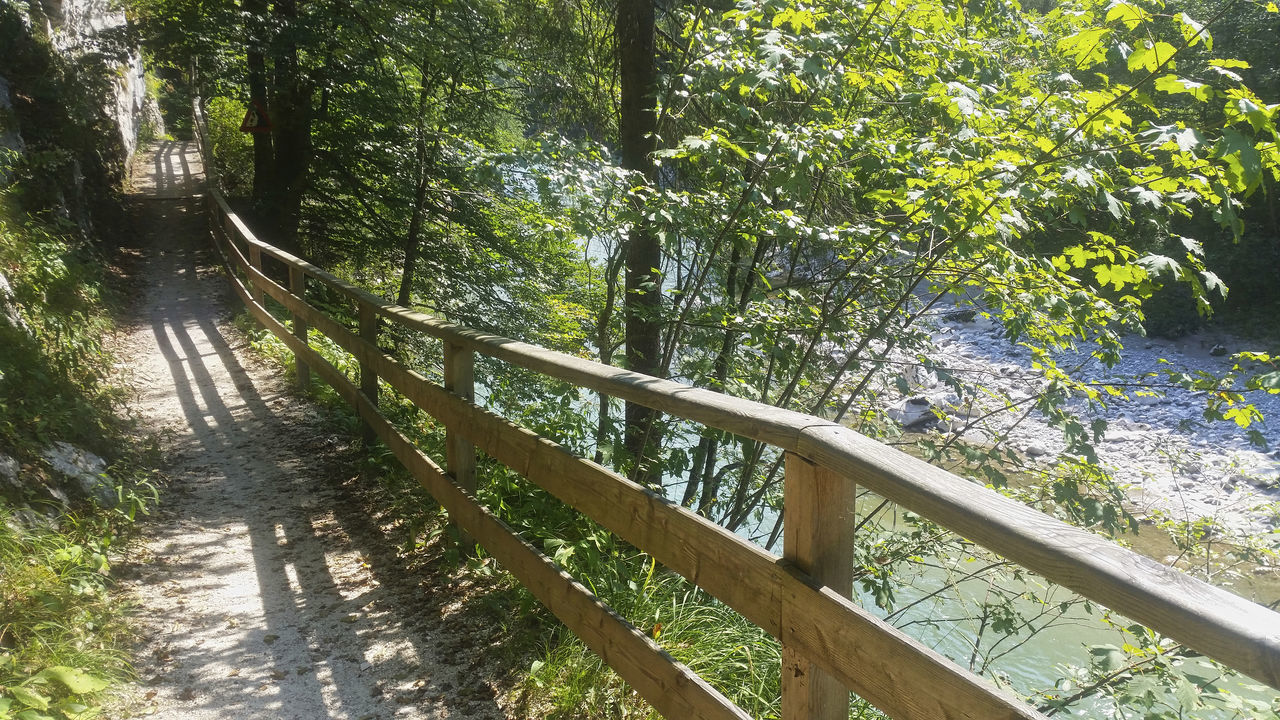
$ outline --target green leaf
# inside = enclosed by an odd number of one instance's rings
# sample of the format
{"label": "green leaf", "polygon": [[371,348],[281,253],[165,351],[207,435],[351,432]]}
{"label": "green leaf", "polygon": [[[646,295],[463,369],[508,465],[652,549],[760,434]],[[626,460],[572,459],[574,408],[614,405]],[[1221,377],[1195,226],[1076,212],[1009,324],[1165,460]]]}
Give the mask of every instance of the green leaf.
{"label": "green leaf", "polygon": [[1123,219],[1126,215],[1126,211],[1123,204],[1109,192],[1103,192],[1108,211],[1117,219]]}
{"label": "green leaf", "polygon": [[1101,644],[1089,646],[1089,652],[1094,658],[1094,662],[1102,669],[1106,671],[1113,671],[1125,666],[1125,656],[1123,652],[1119,647],[1109,644]]}
{"label": "green leaf", "polygon": [[727,139],[719,136],[716,137],[720,145],[732,151],[744,159],[748,159],[749,155],[743,148]]}
{"label": "green leaf", "polygon": [[1251,140],[1232,128],[1223,129],[1222,137],[1215,149],[1214,156],[1224,160],[1227,165],[1226,172],[1228,184],[1232,191],[1249,193],[1258,187],[1262,178],[1262,156]]}
{"label": "green leaf", "polygon": [[1125,2],[1114,2],[1108,11],[1105,21],[1109,23],[1117,20],[1124,24],[1128,29],[1132,30],[1150,17],[1149,13],[1144,9]]}
{"label": "green leaf", "polygon": [[1248,386],[1252,389],[1280,390],[1280,371],[1263,374],[1252,378],[1248,382]]}
{"label": "green leaf", "polygon": [[1238,97],[1233,102],[1228,104],[1225,114],[1230,118],[1245,118],[1256,132],[1262,132],[1267,126],[1269,118],[1269,113],[1247,97]]}
{"label": "green leaf", "polygon": [[1174,260],[1166,256],[1153,254],[1142,257],[1137,262],[1144,268],[1150,276],[1157,277],[1177,277],[1180,271],[1180,265]]}
{"label": "green leaf", "polygon": [[7,692],[11,694],[16,700],[26,706],[40,710],[47,710],[50,702],[49,698],[31,689],[21,686],[12,686],[7,688]]}
{"label": "green leaf", "polygon": [[95,692],[105,689],[109,684],[109,682],[86,672],[82,669],[65,666],[53,666],[39,673],[37,677],[53,680],[61,684],[70,692],[77,695]]}
{"label": "green leaf", "polygon": [[1193,47],[1203,40],[1207,50],[1212,51],[1213,43],[1212,35],[1206,30],[1202,24],[1194,20],[1184,12],[1177,15],[1177,20],[1181,28],[1182,35],[1188,46]]}
{"label": "green leaf", "polygon": [[1211,271],[1205,270],[1200,273],[1203,279],[1206,290],[1210,292],[1218,292],[1225,299],[1228,293],[1228,288],[1218,276]]}
{"label": "green leaf", "polygon": [[1213,98],[1213,89],[1209,85],[1173,75],[1165,75],[1155,80],[1154,86],[1157,91],[1173,94],[1189,94],[1194,98],[1203,102]]}
{"label": "green leaf", "polygon": [[1076,63],[1079,68],[1083,69],[1105,61],[1107,52],[1106,40],[1111,36],[1112,30],[1105,28],[1091,28],[1062,39],[1057,43],[1057,49],[1062,53],[1068,56]]}
{"label": "green leaf", "polygon": [[1200,694],[1197,688],[1185,678],[1179,677],[1176,682],[1174,693],[1182,708],[1188,710],[1197,708],[1203,705],[1199,697]]}
{"label": "green leaf", "polygon": [[1172,59],[1177,52],[1175,47],[1167,43],[1159,41],[1153,42],[1148,40],[1140,44],[1130,55],[1127,61],[1128,69],[1132,72],[1141,69],[1152,72],[1160,67],[1175,68]]}

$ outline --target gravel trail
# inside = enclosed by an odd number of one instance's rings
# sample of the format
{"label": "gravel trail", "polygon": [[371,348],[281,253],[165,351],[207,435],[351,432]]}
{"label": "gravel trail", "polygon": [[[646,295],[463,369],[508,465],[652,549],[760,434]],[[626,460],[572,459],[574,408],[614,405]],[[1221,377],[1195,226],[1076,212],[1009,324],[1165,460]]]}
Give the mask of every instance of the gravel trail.
{"label": "gravel trail", "polygon": [[180,720],[247,718],[314,720],[321,718],[504,718],[494,692],[466,652],[468,624],[450,621],[453,602],[404,570],[351,488],[352,448],[322,422],[319,412],[288,389],[279,375],[245,352],[245,337],[227,324],[237,303],[210,250],[199,191],[202,171],[194,143],[165,142],[139,154],[130,204],[136,222],[139,287],[145,288],[119,352],[136,389],[135,409],[145,429],[161,436],[170,480],[159,513],[144,525],[145,545],[123,569],[143,638],[136,659],[140,681],[112,714]]}

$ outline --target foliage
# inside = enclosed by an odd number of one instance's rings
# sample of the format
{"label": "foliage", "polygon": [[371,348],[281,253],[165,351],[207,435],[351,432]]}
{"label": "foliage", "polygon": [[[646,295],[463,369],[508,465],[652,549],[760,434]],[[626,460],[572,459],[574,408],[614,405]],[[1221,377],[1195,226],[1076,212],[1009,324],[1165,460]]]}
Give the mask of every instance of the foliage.
{"label": "foliage", "polygon": [[[43,508],[37,495],[0,496],[0,694],[0,717],[73,719],[98,715],[97,696],[111,683],[122,681],[129,674],[122,646],[125,632],[118,603],[109,595],[109,554],[126,546],[133,521],[156,501],[156,490],[148,472],[147,447],[128,435],[128,428],[116,415],[123,392],[106,381],[112,362],[101,343],[111,326],[103,301],[101,260],[64,221],[24,217],[16,210],[11,191],[0,191],[0,263],[14,291],[4,302],[17,313],[21,326],[0,318],[0,451],[24,462],[17,480],[32,493],[41,483],[40,451],[55,441],[68,441],[114,458],[105,476],[118,496],[112,509],[88,503],[72,512]],[[26,506],[31,503],[48,518]]]}
{"label": "foliage", "polygon": [[[1265,49],[1242,27],[1266,28],[1268,8],[1239,0],[1186,4],[1081,0],[1060,4],[755,0],[663,8],[659,38],[662,73],[654,173],[624,173],[609,144],[618,89],[611,70],[582,71],[610,53],[607,5],[581,2],[383,5],[316,3],[278,36],[294,43],[317,99],[310,184],[303,206],[303,248],[349,278],[460,321],[612,362],[624,336],[621,261],[633,228],[653,228],[662,241],[659,319],[663,328],[661,374],[712,389],[831,418],[899,444],[1064,520],[1117,537],[1137,529],[1120,479],[1099,464],[1094,445],[1107,427],[1097,409],[1164,384],[1205,391],[1205,420],[1228,420],[1261,438],[1247,393],[1273,391],[1268,354],[1246,352],[1227,376],[1157,371],[1138,389],[1088,376],[1087,364],[1111,367],[1144,324],[1182,325],[1182,317],[1156,317],[1176,291],[1198,317],[1229,296],[1213,262],[1224,249],[1251,247],[1245,224],[1280,177],[1272,74],[1248,67],[1236,49],[1263,65]],[[1089,606],[891,505],[872,506],[857,569],[862,602],[916,632],[959,627],[951,658],[1056,711],[1266,716],[1267,708],[1224,699],[1217,681],[1199,682],[1187,651],[1116,619],[1117,647],[1063,669],[1053,689],[1003,676],[1002,657]],[[647,627],[721,610],[499,468],[487,468],[486,501]],[[674,500],[771,547],[781,534],[779,453],[747,440],[672,420],[662,427],[661,483]],[[493,363],[480,363],[477,376],[489,406],[597,460],[627,467],[615,402]],[[956,306],[997,324],[1032,356],[1037,390],[1029,397],[1010,397],[980,374],[953,372],[932,341],[933,324]],[[915,374],[932,374],[953,396],[946,407],[988,435],[979,442],[951,433],[908,439],[883,411],[890,400],[910,394]],[[565,704],[629,701],[618,684],[597,684],[599,664],[556,637],[531,686]],[[211,59],[227,96],[244,96],[243,45],[225,38],[230,22],[216,9],[214,28],[192,43],[167,34],[173,53]],[[1033,412],[1062,432],[1066,451],[1050,465],[1033,464],[1011,443],[1008,429]],[[946,605],[925,621],[901,611],[938,572]],[[745,640],[731,617],[722,636],[688,641],[698,654],[725,659]],[[406,362],[435,373],[439,350],[432,343],[395,337]],[[744,703],[772,702],[757,678],[735,675],[741,656],[722,664]],[[1196,558],[1214,533],[1192,522],[1169,529]],[[391,400],[401,425],[438,444],[432,421]],[[552,107],[557,91],[589,107]],[[342,54],[341,74],[327,60]]]}
{"label": "foliage", "polygon": [[50,28],[41,4],[0,3],[0,68],[8,81],[17,127],[25,143],[24,162],[13,168],[19,180],[22,208],[36,213],[58,205],[87,232],[91,219],[109,225],[118,219],[117,195],[124,176],[125,151],[119,130],[107,113],[119,65],[128,53],[123,32],[104,31],[97,36],[95,45],[67,55],[56,51],[46,33]]}
{"label": "foliage", "polygon": [[122,646],[125,630],[120,606],[108,595],[108,553],[113,533],[92,520],[67,517],[60,532],[48,528],[24,530],[12,520],[13,509],[0,499],[0,576],[5,578],[0,591],[0,697],[0,717],[27,720],[54,718],[72,720],[96,716],[101,712],[97,700],[102,690],[128,677]]}
{"label": "foliage", "polygon": [[[14,100],[14,115],[25,146],[25,154],[0,156],[0,273],[9,288],[0,299],[0,453],[18,464],[18,475],[0,497],[0,718],[75,720],[100,715],[100,692],[128,676],[120,605],[110,595],[108,556],[126,548],[133,521],[156,501],[149,444],[132,435],[118,412],[125,393],[109,381],[114,361],[102,343],[111,330],[111,296],[105,278],[106,254],[93,230],[112,228],[119,216],[117,200],[125,160],[119,132],[105,113],[126,38],[103,34],[96,46],[63,55],[52,48],[42,6],[3,2],[0,6],[0,60]],[[111,509],[89,502],[67,506],[43,490],[51,474],[41,451],[60,440],[94,452],[110,460],[103,479],[117,496]]]}
{"label": "foliage", "polygon": [[247,196],[252,183],[252,144],[248,136],[240,130],[245,108],[243,104],[224,97],[215,97],[208,100],[205,108],[211,149],[219,160],[218,165],[219,178],[226,193],[233,196]]}
{"label": "foliage", "polygon": [[107,435],[116,424],[110,413],[99,408],[113,408],[119,400],[118,392],[104,382],[109,364],[101,343],[109,322],[101,306],[100,262],[92,249],[73,239],[74,226],[68,227],[64,221],[23,218],[15,208],[12,192],[0,192],[0,263],[15,293],[10,299],[26,327],[0,322],[0,442],[6,447],[33,450],[61,438],[104,453],[108,447]]}

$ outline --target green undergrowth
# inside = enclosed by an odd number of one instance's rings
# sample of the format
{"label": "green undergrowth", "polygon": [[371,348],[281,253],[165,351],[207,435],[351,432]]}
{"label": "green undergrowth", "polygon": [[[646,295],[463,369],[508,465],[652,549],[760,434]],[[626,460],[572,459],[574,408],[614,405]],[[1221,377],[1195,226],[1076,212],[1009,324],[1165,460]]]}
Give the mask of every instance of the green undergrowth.
{"label": "green undergrowth", "polygon": [[[123,606],[111,593],[111,560],[126,549],[134,521],[157,500],[151,471],[156,459],[150,443],[138,441],[118,413],[125,394],[110,379],[113,362],[102,341],[112,328],[100,255],[70,223],[49,212],[29,216],[17,201],[19,186],[0,191],[0,271],[13,289],[0,318],[0,454],[14,461],[18,473],[0,491],[0,720],[77,720],[101,714],[100,699],[112,685],[130,676],[125,649],[127,630]],[[99,479],[115,496],[111,502],[69,496],[66,503],[58,497],[60,481],[41,454],[55,442],[65,442],[103,457],[109,463]]]}
{"label": "green undergrowth", "polygon": [[119,539],[119,527],[99,517],[66,515],[56,528],[47,526],[17,532],[11,526],[12,508],[0,507],[0,577],[0,615],[0,717],[27,720],[90,718],[100,714],[98,702],[103,691],[131,676],[124,648],[128,630],[122,607],[110,594],[110,568],[108,554]]}
{"label": "green undergrowth", "polygon": [[[494,513],[645,634],[754,717],[778,717],[781,647],[765,632],[723,604],[495,461],[480,457],[478,498]],[[657,714],[588,647],[554,619],[538,601],[479,548],[468,554],[458,553],[443,510],[413,481],[382,444],[371,444],[364,459],[380,486],[383,510],[393,517],[400,551],[408,555],[438,552],[453,574],[475,580],[486,588],[487,598],[481,602],[501,629],[502,657],[518,657],[510,692],[520,713],[547,718],[657,718]],[[443,465],[444,428],[384,385],[379,400],[381,410],[430,456]],[[250,334],[253,347],[292,374],[293,356],[282,342],[241,315],[240,327]],[[332,411],[337,423],[357,435],[361,424],[339,396],[313,373],[312,397]],[[323,335],[312,329],[310,342],[328,361],[355,382],[359,377],[355,359]],[[850,717],[877,718],[881,715],[857,702]],[[425,376],[438,378],[439,366],[418,368]],[[407,355],[425,358],[424,348],[413,348]]]}

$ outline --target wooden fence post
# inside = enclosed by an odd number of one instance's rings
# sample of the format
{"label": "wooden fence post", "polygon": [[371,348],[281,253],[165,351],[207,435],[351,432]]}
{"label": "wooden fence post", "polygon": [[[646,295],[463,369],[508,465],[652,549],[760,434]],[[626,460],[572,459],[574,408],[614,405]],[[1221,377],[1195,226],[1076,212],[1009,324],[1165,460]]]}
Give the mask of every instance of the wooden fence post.
{"label": "wooden fence post", "polygon": [[[854,482],[789,451],[785,459],[784,504],[784,557],[818,581],[846,597],[852,597],[854,542],[854,504],[856,489]],[[847,720],[849,711],[849,692],[844,685],[784,643],[782,650],[782,720]],[[782,621],[784,625],[792,621],[788,616],[788,603],[784,602]]]}
{"label": "wooden fence post", "polygon": [[[374,307],[363,301],[359,301],[359,334],[363,339],[377,348],[378,336],[378,319]],[[373,367],[362,362],[360,366],[360,385],[361,391],[376,408],[378,404],[378,377]],[[371,424],[365,423],[364,437],[366,442],[371,442],[376,436]]]}
{"label": "wooden fence post", "polygon": [[[290,292],[297,298],[305,302],[306,298],[306,273],[300,268],[290,264],[289,269]],[[304,391],[308,390],[310,386],[310,368],[302,358],[301,354],[295,354],[295,371],[298,387]],[[295,313],[292,318],[292,324],[293,334],[304,343],[308,343],[308,324],[304,318]]]}
{"label": "wooden fence post", "polygon": [[[444,341],[444,388],[471,402],[474,398],[474,353],[462,346]],[[475,448],[455,431],[446,431],[447,469],[456,484],[472,494],[476,489],[475,471],[476,459]],[[469,550],[474,543],[473,539],[459,529],[460,544],[464,552]]]}
{"label": "wooden fence post", "polygon": [[[255,244],[250,243],[248,248],[249,252],[249,260],[252,267],[260,273],[263,271],[261,248]],[[265,307],[265,292],[256,284],[256,280],[250,278],[249,284],[252,291],[254,301],[259,305]]]}

